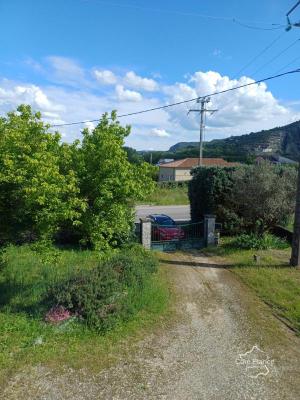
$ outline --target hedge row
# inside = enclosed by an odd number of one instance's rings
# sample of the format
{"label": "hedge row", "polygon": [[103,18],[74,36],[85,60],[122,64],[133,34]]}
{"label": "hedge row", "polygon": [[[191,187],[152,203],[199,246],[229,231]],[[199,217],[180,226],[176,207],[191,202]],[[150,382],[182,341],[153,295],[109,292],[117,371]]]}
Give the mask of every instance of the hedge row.
{"label": "hedge row", "polygon": [[189,184],[189,196],[191,207],[191,217],[194,222],[202,221],[204,214],[215,214],[218,222],[222,223],[224,231],[230,234],[235,234],[243,232],[252,232],[261,235],[278,224],[285,225],[294,211],[296,192],[296,182],[297,172],[296,168],[277,166],[266,163],[256,165],[245,165],[232,168],[210,167],[198,167],[192,171],[193,177]]}
{"label": "hedge row", "polygon": [[[189,197],[191,209],[191,215],[192,221],[197,222],[202,221],[205,214],[216,214],[218,210],[219,205],[224,204],[226,196],[232,189],[232,174],[235,168],[207,167],[198,167],[191,172],[193,177],[189,184]],[[220,220],[220,215],[218,215],[218,220]]]}

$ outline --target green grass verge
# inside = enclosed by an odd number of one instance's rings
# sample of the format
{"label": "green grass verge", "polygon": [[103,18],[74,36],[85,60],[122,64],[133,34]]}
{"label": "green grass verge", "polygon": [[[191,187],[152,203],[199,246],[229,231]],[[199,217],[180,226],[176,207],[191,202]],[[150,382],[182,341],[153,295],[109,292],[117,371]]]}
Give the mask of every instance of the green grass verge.
{"label": "green grass verge", "polygon": [[[243,282],[254,290],[258,296],[264,300],[272,309],[275,314],[286,320],[289,325],[300,334],[300,270],[289,266],[289,260],[291,252],[291,248],[276,250],[277,249],[267,250],[238,250],[230,246],[234,238],[224,238],[220,247],[204,250],[210,253],[221,257],[230,266],[230,270],[240,278]],[[259,265],[254,261],[253,256],[255,254],[260,257]]]}
{"label": "green grass verge", "polygon": [[290,218],[285,227],[287,227],[285,228],[293,232],[294,228],[294,218]]}
{"label": "green grass verge", "polygon": [[[33,366],[40,363],[58,369],[64,366],[69,366],[75,368],[86,368],[97,371],[109,366],[123,354],[125,356],[137,339],[143,337],[145,333],[166,323],[169,318],[170,308],[170,289],[166,271],[161,268],[148,279],[138,299],[140,304],[139,311],[127,320],[121,320],[109,331],[101,335],[74,319],[58,325],[52,325],[44,322],[42,314],[30,311],[44,289],[43,285],[51,279],[59,279],[67,274],[71,260],[73,265],[82,268],[91,268],[100,256],[95,252],[84,252],[66,251],[57,264],[51,262],[43,269],[47,279],[36,275],[40,272],[40,258],[31,259],[32,263],[30,268],[28,262],[29,252],[25,249],[19,248],[19,261],[13,259],[9,269],[10,279],[14,279],[19,282],[31,282],[31,285],[22,285],[22,297],[19,293],[17,285],[14,291],[2,292],[1,299],[2,305],[0,311],[0,386],[4,383],[10,375],[26,366]],[[5,280],[6,276],[2,271],[0,275],[0,289],[5,287]]]}
{"label": "green grass verge", "polygon": [[188,193],[188,189],[187,185],[179,187],[164,187],[156,186],[155,191],[141,202],[138,204],[161,205],[189,205]]}

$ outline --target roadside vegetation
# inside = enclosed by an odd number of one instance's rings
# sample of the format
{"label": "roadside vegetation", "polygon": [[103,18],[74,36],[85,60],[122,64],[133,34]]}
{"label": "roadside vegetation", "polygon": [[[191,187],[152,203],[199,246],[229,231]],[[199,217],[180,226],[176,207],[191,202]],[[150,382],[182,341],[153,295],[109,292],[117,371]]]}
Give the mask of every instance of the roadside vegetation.
{"label": "roadside vegetation", "polygon": [[253,243],[253,236],[248,242],[248,246],[245,245],[246,239],[241,240],[237,237],[228,237],[223,238],[219,247],[206,249],[204,251],[209,254],[220,256],[222,260],[230,269],[235,274],[248,286],[255,291],[260,298],[270,306],[275,315],[282,319],[286,324],[300,334],[300,270],[289,266],[289,260],[291,253],[291,249],[288,243],[270,235],[266,235],[268,236],[259,243]]}
{"label": "roadside vegetation", "polygon": [[[122,127],[116,119],[116,112],[104,116],[93,130],[83,129],[82,140],[70,144],[62,143],[60,134],[51,132],[48,125],[44,124],[39,113],[33,113],[30,107],[24,105],[0,119],[0,371],[0,382],[17,369],[26,365],[47,364],[57,367],[66,366],[99,368],[111,365],[119,352],[129,351],[131,340],[162,322],[169,311],[170,299],[169,283],[155,256],[134,242],[134,205],[139,202],[164,205],[188,204],[187,184],[163,185],[155,184],[156,168],[140,159],[138,155],[124,148],[125,138],[130,134],[130,127]],[[277,223],[286,224],[294,208],[295,170],[272,167],[266,164],[235,169],[197,168],[189,187],[193,221],[202,220],[204,213],[215,213],[227,232],[238,236],[234,239],[226,239],[221,247],[212,251],[221,256],[231,265],[233,270],[269,304],[279,316],[284,318],[298,331],[300,327],[300,309],[299,272],[288,267],[288,244],[267,234],[268,230]],[[258,257],[256,263],[253,258],[254,251]]]}
{"label": "roadside vegetation", "polygon": [[203,214],[215,214],[218,222],[222,223],[223,231],[230,235],[253,233],[260,236],[267,232],[276,225],[286,226],[294,212],[295,208],[297,170],[293,167],[275,166],[267,162],[262,162],[261,164],[227,168],[212,167],[208,168],[197,168],[193,170],[193,178],[190,182],[189,189],[189,197],[191,204],[191,216],[194,223],[203,220]]}
{"label": "roadside vegetation", "polygon": [[70,144],[61,142],[61,134],[51,132],[48,125],[43,123],[39,113],[33,113],[30,106],[21,105],[17,110],[0,119],[0,244],[34,242],[40,240],[57,240],[61,243],[67,242],[100,250],[115,248],[130,240],[134,221],[133,204],[148,195],[155,188],[152,177],[153,167],[145,162],[138,164],[129,162],[124,146],[125,139],[130,133],[130,126],[122,127],[116,119],[116,112],[110,115],[104,114],[98,125],[93,130],[83,129],[81,141],[77,140]]}
{"label": "roadside vegetation", "polygon": [[291,231],[292,232],[293,232],[294,226],[294,218],[290,217],[285,226],[285,228]]}
{"label": "roadside vegetation", "polygon": [[189,205],[188,190],[188,186],[186,183],[180,184],[172,183],[174,184],[165,184],[157,183],[155,188],[152,193],[145,197],[142,202],[140,200],[139,204],[156,205]]}
{"label": "roadside vegetation", "polygon": [[[20,247],[10,246],[1,252],[0,293],[0,383],[11,373],[24,366],[42,363],[60,368],[66,366],[92,368],[101,368],[110,365],[120,352],[125,351],[127,346],[144,332],[149,331],[163,322],[163,318],[169,310],[169,286],[164,271],[158,269],[158,262],[154,256],[135,245],[124,249],[117,250],[112,254],[100,254],[94,251],[59,250],[53,247],[44,248],[34,245],[25,245]],[[125,347],[123,339],[128,339]]]}
{"label": "roadside vegetation", "polygon": [[[218,222],[222,224],[222,231],[226,236],[222,238],[220,247],[207,250],[211,253],[222,257],[223,261],[241,280],[255,291],[272,309],[277,316],[281,318],[296,331],[300,334],[300,270],[289,266],[289,261],[291,253],[290,245],[284,239],[273,236],[269,233],[277,230],[278,226],[289,226],[295,209],[297,170],[293,167],[275,166],[265,161],[257,165],[250,165],[231,168],[198,168],[193,171],[193,176],[189,186],[189,196],[191,203],[191,211],[192,219],[196,222],[202,220],[204,214],[215,214]],[[281,230],[281,236],[284,236],[284,230]]]}
{"label": "roadside vegetation", "polygon": [[122,127],[116,119],[116,113],[104,116],[93,130],[83,129],[82,140],[70,144],[62,143],[60,134],[50,130],[48,125],[43,123],[39,113],[34,113],[29,106],[22,105],[15,111],[0,119],[0,370],[0,382],[16,369],[40,363],[52,364],[56,367],[67,365],[99,368],[113,361],[118,351],[125,351],[124,338],[139,335],[144,329],[149,330],[159,322],[168,309],[169,295],[168,285],[155,257],[134,242],[134,204],[150,194],[154,187],[153,175],[155,168],[142,161],[138,163],[130,162],[123,142],[130,132],[130,127]]}

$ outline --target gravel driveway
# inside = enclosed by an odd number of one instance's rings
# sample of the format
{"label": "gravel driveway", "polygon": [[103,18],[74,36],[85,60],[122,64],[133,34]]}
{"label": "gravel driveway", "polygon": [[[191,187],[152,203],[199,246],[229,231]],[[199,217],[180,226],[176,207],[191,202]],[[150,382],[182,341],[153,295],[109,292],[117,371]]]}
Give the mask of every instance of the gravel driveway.
{"label": "gravel driveway", "polygon": [[59,374],[41,366],[29,369],[12,378],[3,396],[5,400],[20,399],[25,400],[44,399],[48,400],[141,399],[201,399],[221,400],[234,399],[269,400],[300,399],[300,340],[272,315],[268,307],[260,301],[228,271],[220,267],[213,259],[195,255],[169,254],[163,267],[171,270],[171,275],[178,294],[178,302],[179,314],[177,322],[163,332],[157,332],[136,345],[135,350],[128,356],[109,369],[92,376],[86,371],[66,370]]}

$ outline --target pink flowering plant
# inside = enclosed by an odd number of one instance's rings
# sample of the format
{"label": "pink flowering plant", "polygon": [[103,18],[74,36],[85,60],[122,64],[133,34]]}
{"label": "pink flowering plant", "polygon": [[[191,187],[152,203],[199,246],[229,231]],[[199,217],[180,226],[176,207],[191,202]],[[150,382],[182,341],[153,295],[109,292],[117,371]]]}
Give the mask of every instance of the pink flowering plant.
{"label": "pink flowering plant", "polygon": [[47,322],[55,324],[62,322],[71,318],[71,314],[69,310],[62,306],[54,306],[46,313],[45,320]]}

